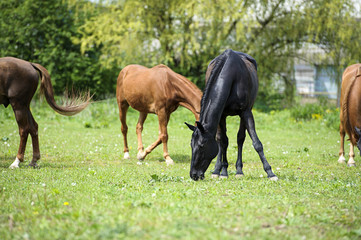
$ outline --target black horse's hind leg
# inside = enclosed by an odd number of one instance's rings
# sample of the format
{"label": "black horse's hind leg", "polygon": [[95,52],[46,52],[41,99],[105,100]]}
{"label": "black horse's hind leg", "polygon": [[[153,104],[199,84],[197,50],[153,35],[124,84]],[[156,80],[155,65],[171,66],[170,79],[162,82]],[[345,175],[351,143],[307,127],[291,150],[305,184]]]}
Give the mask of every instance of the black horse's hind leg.
{"label": "black horse's hind leg", "polygon": [[242,169],[243,169],[242,154],[243,146],[246,136],[245,130],[246,131],[245,121],[241,118],[240,121],[240,127],[237,136],[238,152],[238,156],[236,164],[236,176],[242,176],[244,175]]}
{"label": "black horse's hind leg", "polygon": [[263,146],[256,133],[254,119],[251,110],[244,112],[243,119],[245,120],[245,124],[248,132],[252,140],[253,144],[253,145],[259,156],[262,162],[263,166],[264,169],[267,174],[268,178],[273,179],[271,180],[276,180],[278,179],[274,173],[272,171],[271,167],[266,159],[265,154],[264,156]]}
{"label": "black horse's hind leg", "polygon": [[226,118],[222,116],[221,121],[220,119],[219,127],[217,131],[216,139],[219,147],[219,151],[217,157],[217,161],[212,176],[215,176],[228,177],[228,171],[227,173],[228,163],[226,153],[227,153],[228,143],[229,143],[228,138],[226,134]]}

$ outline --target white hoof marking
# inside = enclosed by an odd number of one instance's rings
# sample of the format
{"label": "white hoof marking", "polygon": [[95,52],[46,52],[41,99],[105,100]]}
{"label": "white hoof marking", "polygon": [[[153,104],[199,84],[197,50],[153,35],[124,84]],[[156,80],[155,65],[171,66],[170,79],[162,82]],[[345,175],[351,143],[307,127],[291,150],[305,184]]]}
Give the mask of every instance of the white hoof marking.
{"label": "white hoof marking", "polygon": [[146,154],[144,153],[146,152],[140,151],[139,151],[137,155],[137,159],[140,160],[144,160]]}
{"label": "white hoof marking", "polygon": [[344,156],[342,155],[341,155],[338,160],[338,162],[342,164],[346,162],[346,160]]}
{"label": "white hoof marking", "polygon": [[165,158],[165,161],[167,165],[174,165],[174,162],[169,156]]}
{"label": "white hoof marking", "polygon": [[236,174],[235,176],[236,178],[240,178],[244,177],[244,174]]}
{"label": "white hoof marking", "polygon": [[354,167],[356,162],[355,161],[353,157],[350,157],[348,163],[347,161],[347,166],[352,167]]}
{"label": "white hoof marking", "polygon": [[20,160],[16,157],[15,161],[11,164],[9,168],[12,169],[19,168],[19,166]]}
{"label": "white hoof marking", "polygon": [[278,181],[278,177],[276,176],[269,178],[271,181]]}
{"label": "white hoof marking", "polygon": [[125,152],[124,155],[124,159],[130,159],[130,157],[129,152]]}
{"label": "white hoof marking", "polygon": [[217,179],[215,178],[219,178],[219,175],[215,174],[212,174],[211,177],[212,178]]}

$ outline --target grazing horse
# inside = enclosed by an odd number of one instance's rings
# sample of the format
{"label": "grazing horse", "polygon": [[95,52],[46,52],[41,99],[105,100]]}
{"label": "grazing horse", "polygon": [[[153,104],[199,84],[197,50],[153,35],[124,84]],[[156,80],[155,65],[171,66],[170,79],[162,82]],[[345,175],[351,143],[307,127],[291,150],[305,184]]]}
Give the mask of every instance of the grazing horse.
{"label": "grazing horse", "polygon": [[256,61],[248,55],[228,49],[210,63],[207,70],[206,77],[206,85],[201,102],[200,120],[194,126],[186,123],[189,128],[193,131],[191,143],[192,153],[190,176],[193,180],[203,179],[205,172],[209,166],[213,158],[218,154],[217,162],[212,177],[228,177],[227,169],[228,165],[226,153],[228,145],[228,138],[226,134],[226,116],[238,115],[241,119],[237,137],[238,149],[238,158],[236,164],[236,176],[243,176],[242,149],[245,138],[246,128],[253,142],[253,146],[258,153],[263,165],[264,169],[271,180],[277,180],[276,176],[272,171],[270,166],[265,157],[262,144],[258,138],[255,129],[255,125],[253,115],[251,111],[258,91],[258,82]]}
{"label": "grazing horse", "polygon": [[[194,114],[196,119],[199,119],[200,104],[202,93],[194,84],[184,77],[174,72],[168,67],[164,65],[158,65],[152,68],[148,68],[140,65],[127,65],[120,73],[117,80],[117,86],[116,91],[117,101],[119,108],[119,115],[121,123],[121,129],[124,140],[124,159],[129,159],[129,152],[127,140],[127,133],[126,114],[129,107],[130,106],[140,112],[139,119],[136,128],[136,132],[138,139],[138,150],[137,159],[142,160],[156,147],[163,142],[163,156],[167,164],[173,164],[173,161],[169,155],[167,145],[168,138],[167,127],[170,116],[180,105],[187,108]],[[142,135],[143,125],[148,113],[154,113],[158,115],[159,125],[159,136],[157,140],[144,150],[142,142]]]}
{"label": "grazing horse", "polygon": [[[42,66],[38,64],[11,57],[0,58],[0,104],[3,104],[6,108],[9,104],[12,106],[19,129],[20,143],[19,149],[15,160],[10,167],[11,169],[19,167],[19,163],[24,161],[24,156],[28,135],[30,134],[32,138],[33,152],[33,159],[28,166],[37,167],[37,162],[40,158],[40,154],[38,136],[38,126],[30,111],[30,103],[37,89],[40,75],[41,81],[40,91],[44,94],[47,101],[51,108],[60,114],[65,115],[73,115],[83,110],[89,103],[90,99],[89,95],[85,98],[81,97],[72,99],[66,106],[61,106],[57,105],[54,99],[53,89],[48,71]],[[79,100],[86,100],[78,105],[75,104]]]}
{"label": "grazing horse", "polygon": [[356,144],[360,151],[361,151],[361,108],[361,64],[355,64],[346,68],[343,74],[342,78],[341,93],[340,104],[341,108],[340,113],[340,131],[341,143],[338,162],[345,163],[346,160],[344,156],[344,142],[345,132],[349,136],[351,144],[350,145],[349,160],[347,164],[349,166],[355,166],[354,155],[354,147]]}

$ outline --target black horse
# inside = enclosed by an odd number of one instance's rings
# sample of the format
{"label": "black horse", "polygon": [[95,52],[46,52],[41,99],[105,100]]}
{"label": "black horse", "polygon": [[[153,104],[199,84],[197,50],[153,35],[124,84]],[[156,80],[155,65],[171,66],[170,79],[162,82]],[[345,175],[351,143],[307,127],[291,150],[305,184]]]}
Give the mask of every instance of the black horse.
{"label": "black horse", "polygon": [[263,146],[256,133],[253,115],[251,111],[258,91],[258,82],[256,61],[250,56],[246,54],[228,49],[210,63],[207,70],[206,77],[206,87],[201,102],[200,120],[194,126],[186,123],[189,128],[193,131],[191,143],[192,153],[190,176],[193,180],[204,179],[204,174],[212,160],[218,153],[217,162],[212,176],[228,177],[228,163],[226,155],[228,144],[228,138],[226,134],[226,117],[229,116],[239,115],[241,119],[240,126],[237,137],[238,149],[238,158],[236,164],[236,176],[243,176],[242,149],[246,134],[246,128],[253,142],[253,146],[258,153],[268,177],[272,180],[278,180],[277,176],[273,173],[271,167],[267,161],[263,151]]}

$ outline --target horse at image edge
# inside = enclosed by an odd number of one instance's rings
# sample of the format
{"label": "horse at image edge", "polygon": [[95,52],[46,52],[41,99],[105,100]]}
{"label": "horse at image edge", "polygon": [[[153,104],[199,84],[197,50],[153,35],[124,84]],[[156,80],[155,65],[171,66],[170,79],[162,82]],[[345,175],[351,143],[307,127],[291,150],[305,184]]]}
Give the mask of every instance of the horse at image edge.
{"label": "horse at image edge", "polygon": [[[44,94],[47,102],[53,110],[60,114],[70,116],[78,113],[84,109],[90,102],[91,97],[87,96],[81,96],[70,99],[66,106],[61,106],[57,105],[54,99],[54,95],[49,73],[42,65],[11,57],[0,58],[0,104],[3,104],[6,108],[9,104],[12,106],[19,129],[20,141],[19,149],[15,161],[11,164],[10,168],[19,168],[19,163],[24,161],[24,157],[27,139],[29,134],[31,135],[33,148],[33,158],[28,166],[37,167],[37,162],[40,158],[39,142],[38,137],[38,125],[32,115],[30,108],[30,103],[38,87],[39,77],[41,78],[40,93]],[[75,102],[81,102],[78,104]]]}
{"label": "horse at image edge", "polygon": [[346,161],[344,154],[344,142],[345,132],[349,136],[350,144],[349,160],[347,163],[348,166],[355,166],[354,155],[354,147],[356,144],[361,152],[361,129],[360,131],[361,125],[361,64],[355,64],[346,68],[342,76],[341,94],[340,103],[340,135],[341,139],[340,144],[339,157],[338,162],[345,163]]}

